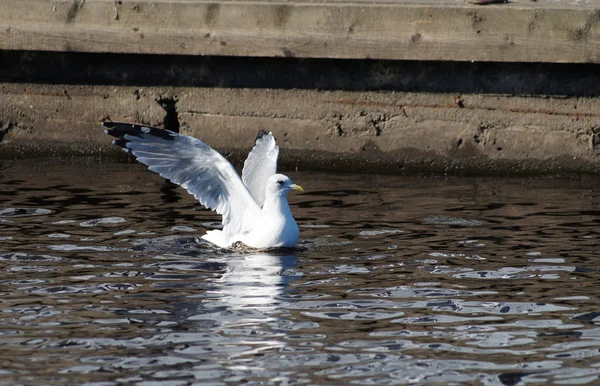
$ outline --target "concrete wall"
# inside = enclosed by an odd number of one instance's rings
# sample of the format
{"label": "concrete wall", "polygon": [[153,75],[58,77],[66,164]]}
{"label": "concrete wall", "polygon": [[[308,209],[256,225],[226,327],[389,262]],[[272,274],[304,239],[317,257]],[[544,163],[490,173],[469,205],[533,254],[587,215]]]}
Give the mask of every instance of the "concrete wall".
{"label": "concrete wall", "polygon": [[599,61],[600,35],[597,25],[600,20],[600,9],[595,1],[529,0],[484,7],[453,0],[390,1],[386,0],[305,2],[300,0],[276,1],[139,0],[134,1],[81,0],[23,0],[16,2],[0,2],[0,48],[10,50],[33,50],[227,56],[336,58],[357,59],[501,61],[506,62],[595,62]]}
{"label": "concrete wall", "polygon": [[117,153],[98,125],[101,120],[129,121],[170,128],[195,136],[241,160],[259,129],[273,130],[282,148],[281,161],[289,167],[400,172],[419,171],[497,173],[528,173],[595,172],[599,170],[600,95],[600,7],[588,2],[531,1],[482,7],[457,2],[295,2],[77,1],[27,1],[0,5],[0,158],[85,155],[111,156]]}

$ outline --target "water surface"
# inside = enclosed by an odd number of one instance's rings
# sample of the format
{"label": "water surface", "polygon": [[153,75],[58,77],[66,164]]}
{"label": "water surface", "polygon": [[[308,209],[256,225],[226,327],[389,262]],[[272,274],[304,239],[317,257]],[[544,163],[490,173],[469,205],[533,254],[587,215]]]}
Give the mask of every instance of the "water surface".
{"label": "water surface", "polygon": [[289,197],[302,232],[299,250],[278,253],[220,252],[198,242],[198,237],[220,220],[218,216],[201,208],[192,197],[137,164],[87,162],[40,164],[36,161],[0,162],[0,384],[176,385],[335,385],[470,384],[479,385],[554,384],[596,384],[600,375],[600,303],[598,299],[599,180],[587,177],[580,180],[413,177],[292,172],[288,174],[307,191]]}

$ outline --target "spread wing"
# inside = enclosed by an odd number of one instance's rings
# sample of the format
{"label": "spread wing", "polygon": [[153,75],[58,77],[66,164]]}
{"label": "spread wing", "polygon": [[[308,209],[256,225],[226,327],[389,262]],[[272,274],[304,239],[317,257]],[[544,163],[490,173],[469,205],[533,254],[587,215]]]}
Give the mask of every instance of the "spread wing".
{"label": "spread wing", "polygon": [[118,139],[112,142],[135,156],[138,161],[148,166],[149,170],[159,173],[163,177],[183,187],[206,207],[222,215],[224,228],[230,237],[244,230],[244,224],[250,224],[260,213],[260,208],[255,202],[232,165],[220,154],[196,138],[179,134],[166,130],[124,123],[102,122],[103,126],[107,127],[106,133]]}
{"label": "spread wing", "polygon": [[259,207],[263,207],[266,183],[268,178],[276,173],[277,165],[277,160],[279,149],[271,132],[268,133],[262,130],[256,136],[255,144],[244,163],[242,174],[242,180],[250,192],[252,197]]}

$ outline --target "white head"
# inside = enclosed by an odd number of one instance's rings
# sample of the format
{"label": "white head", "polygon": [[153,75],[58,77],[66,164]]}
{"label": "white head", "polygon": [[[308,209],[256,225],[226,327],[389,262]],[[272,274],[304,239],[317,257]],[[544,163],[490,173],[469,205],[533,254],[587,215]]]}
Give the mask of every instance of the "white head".
{"label": "white head", "polygon": [[270,193],[278,195],[287,196],[290,190],[297,190],[303,192],[303,188],[299,185],[293,184],[290,178],[282,174],[275,174],[268,178],[265,191]]}

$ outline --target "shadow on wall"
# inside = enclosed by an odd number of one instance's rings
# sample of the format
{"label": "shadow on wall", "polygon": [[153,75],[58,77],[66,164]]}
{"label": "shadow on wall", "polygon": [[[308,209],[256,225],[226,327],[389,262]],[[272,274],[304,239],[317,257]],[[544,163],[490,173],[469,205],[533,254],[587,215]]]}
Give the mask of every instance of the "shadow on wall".
{"label": "shadow on wall", "polygon": [[366,91],[372,90],[443,93],[487,93],[492,94],[590,96],[600,95],[600,72],[596,64],[456,62],[363,60],[234,57],[76,53],[12,51],[0,51],[0,82],[26,83],[160,86],[248,88],[318,89],[325,90]]}

